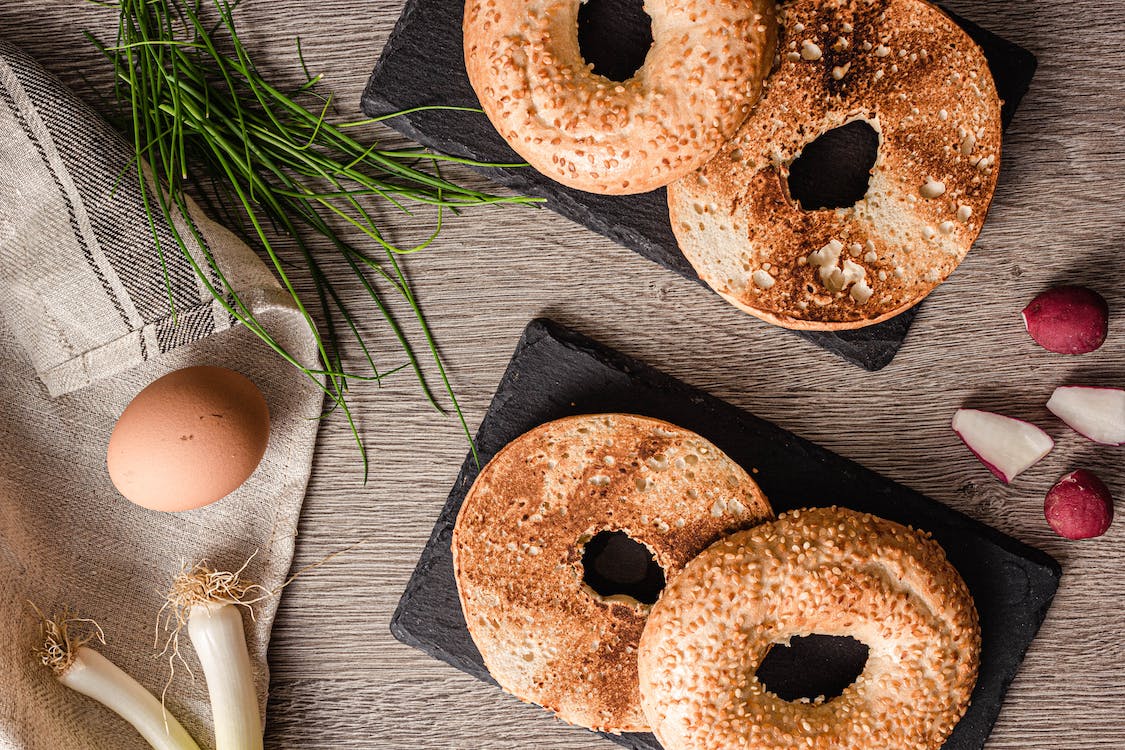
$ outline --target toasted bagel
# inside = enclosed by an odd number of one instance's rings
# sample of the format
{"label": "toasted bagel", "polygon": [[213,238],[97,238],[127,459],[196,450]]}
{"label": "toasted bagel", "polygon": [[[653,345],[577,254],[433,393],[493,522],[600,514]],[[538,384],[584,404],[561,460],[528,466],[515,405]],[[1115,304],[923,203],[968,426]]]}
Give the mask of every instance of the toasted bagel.
{"label": "toasted bagel", "polygon": [[638,689],[636,650],[649,606],[622,594],[603,598],[584,582],[583,545],[601,531],[620,531],[647,547],[670,581],[686,562],[725,533],[773,516],[768,503],[752,479],[717,447],[696,434],[659,420],[619,413],[566,418],[540,426],[507,445],[483,468],[460,509],[452,539],[455,574],[466,623],[492,677],[511,695],[547,708],[569,723],[605,732],[647,732]]}
{"label": "toasted bagel", "polygon": [[571,188],[603,194],[635,194],[659,188],[704,164],[736,129],[757,99],[773,58],[775,33],[774,0],[646,0],[645,9],[652,18],[653,43],[642,67],[628,81],[616,82],[595,73],[582,57],[578,41],[578,13],[581,0],[466,0],[463,24],[465,61],[469,79],[488,118],[511,147],[541,173]]}
{"label": "toasted bagel", "polygon": [[[965,31],[942,11],[924,0],[795,0],[780,7],[779,68],[767,79],[761,100],[730,142],[704,168],[668,186],[670,217],[680,247],[702,279],[736,307],[774,324],[792,329],[835,330],[858,328],[881,322],[917,304],[956,269],[979,234],[995,191],[1001,150],[1001,104],[985,56]],[[789,167],[809,144],[828,131],[857,120],[867,121],[879,135],[880,145],[866,195],[851,208],[804,211],[788,192]]]}
{"label": "toasted bagel", "polygon": [[[782,514],[777,520],[724,538],[697,557],[666,588],[647,619],[638,654],[642,704],[665,750],[838,750],[842,748],[893,748],[897,750],[938,750],[967,709],[979,666],[980,633],[976,609],[968,589],[939,546],[926,535],[892,522],[844,509],[820,508]],[[869,646],[864,672],[840,696],[827,701],[789,702],[768,691],[755,675],[770,646],[813,633],[853,637]]]}

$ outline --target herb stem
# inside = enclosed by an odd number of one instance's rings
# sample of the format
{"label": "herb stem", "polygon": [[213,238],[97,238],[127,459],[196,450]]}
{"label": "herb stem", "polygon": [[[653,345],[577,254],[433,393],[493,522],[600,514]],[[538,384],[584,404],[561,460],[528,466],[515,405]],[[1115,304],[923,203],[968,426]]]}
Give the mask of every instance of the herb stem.
{"label": "herb stem", "polygon": [[[133,167],[174,315],[175,308],[166,252],[181,252],[209,292],[230,315],[264,341],[267,346],[315,382],[331,401],[329,412],[339,407],[359,448],[367,479],[368,456],[346,397],[350,381],[375,381],[404,368],[412,371],[426,400],[442,412],[407,329],[399,322],[387,294],[405,307],[466,437],[470,432],[433,332],[398,257],[423,250],[438,238],[448,211],[494,205],[539,203],[541,199],[489,193],[464,187],[442,176],[438,165],[447,162],[478,167],[516,167],[427,152],[416,146],[385,148],[376,140],[362,140],[355,129],[376,124],[394,115],[335,123],[333,97],[316,91],[322,76],[310,74],[298,38],[297,56],[305,81],[289,94],[262,76],[237,32],[233,4],[227,0],[117,0],[118,36],[112,47],[86,35],[114,66],[114,92],[128,110],[127,124],[136,151]],[[208,175],[216,204],[260,250],[315,339],[319,363],[300,362],[273,337],[224,274],[188,212],[187,184],[198,185],[197,173]],[[376,365],[376,347],[364,340],[363,312],[348,305],[323,268],[330,258],[338,258],[407,361],[382,373]],[[420,209],[435,215],[417,244],[402,246],[389,240],[377,218],[382,205],[420,224]],[[349,372],[344,364],[341,335],[355,340],[370,375]],[[337,223],[376,244],[383,253],[379,260],[337,234]],[[437,110],[481,113],[479,109],[453,106],[417,107],[399,114]],[[276,238],[280,231],[300,260],[287,261]],[[298,275],[311,281],[313,296],[306,299],[299,290]],[[170,227],[175,248],[160,240],[164,226]],[[324,333],[318,331],[314,308],[323,319]],[[326,240],[327,251],[312,241],[316,236]],[[187,225],[187,236],[176,228]]]}

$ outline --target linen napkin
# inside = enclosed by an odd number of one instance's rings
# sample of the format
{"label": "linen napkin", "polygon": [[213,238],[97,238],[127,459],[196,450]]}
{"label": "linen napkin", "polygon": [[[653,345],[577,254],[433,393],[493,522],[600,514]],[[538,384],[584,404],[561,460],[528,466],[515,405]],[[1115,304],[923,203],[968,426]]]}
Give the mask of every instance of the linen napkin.
{"label": "linen napkin", "polygon": [[[148,746],[127,724],[92,700],[63,688],[31,654],[40,633],[28,601],[48,612],[69,606],[102,625],[108,644],[98,649],[158,696],[170,677],[168,661],[156,657],[157,621],[164,593],[182,564],[206,559],[213,568],[235,569],[250,561],[243,575],[271,590],[281,584],[288,572],[323,401],[321,388],[279,358],[213,300],[175,244],[168,225],[158,225],[167,266],[167,282],[140,196],[131,147],[65,87],[19,50],[0,40],[0,704],[0,748],[27,750],[73,748],[139,750]],[[268,451],[253,476],[236,492],[212,506],[174,515],[137,508],[117,493],[107,475],[104,455],[116,419],[138,390],[168,371],[195,364],[217,364],[242,372],[260,387],[272,412]],[[312,366],[317,355],[312,333],[261,261],[243,243],[192,206],[192,216],[212,254],[268,330],[297,359]],[[213,743],[205,683],[185,634],[182,651],[195,676],[179,665],[166,704],[205,749]],[[245,622],[263,716],[268,685],[266,650],[278,600],[275,596],[258,604]]]}

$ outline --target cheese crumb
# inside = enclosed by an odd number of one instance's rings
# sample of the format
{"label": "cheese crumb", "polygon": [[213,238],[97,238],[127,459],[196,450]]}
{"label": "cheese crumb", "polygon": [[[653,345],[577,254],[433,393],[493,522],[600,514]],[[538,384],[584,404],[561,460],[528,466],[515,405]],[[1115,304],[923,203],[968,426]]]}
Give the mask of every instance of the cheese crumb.
{"label": "cheese crumb", "polygon": [[815,61],[821,59],[822,55],[822,52],[819,46],[810,40],[805,40],[802,45],[800,54],[802,58],[808,61]]}
{"label": "cheese crumb", "polygon": [[946,191],[946,186],[941,181],[930,179],[921,187],[920,192],[923,198],[930,199],[934,199],[943,195]]}
{"label": "cheese crumb", "polygon": [[976,137],[971,133],[967,133],[963,139],[960,148],[962,155],[967,157],[971,155],[975,149],[976,145]]}
{"label": "cheese crumb", "polygon": [[862,305],[867,303],[873,295],[874,291],[864,280],[861,280],[851,287],[850,294],[851,298],[857,303]]}

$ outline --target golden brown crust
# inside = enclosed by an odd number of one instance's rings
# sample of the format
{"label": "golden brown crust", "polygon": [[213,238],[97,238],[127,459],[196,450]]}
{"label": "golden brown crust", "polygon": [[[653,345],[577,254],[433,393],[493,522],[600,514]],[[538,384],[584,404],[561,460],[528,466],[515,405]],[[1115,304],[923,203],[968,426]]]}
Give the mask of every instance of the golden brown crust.
{"label": "golden brown crust", "polygon": [[[939,546],[926,535],[889,521],[843,509],[821,508],[783,513],[778,519],[721,540],[694,559],[666,589],[650,615],[641,640],[638,658],[643,706],[665,750],[767,750],[863,748],[938,750],[965,712],[976,681],[979,662],[980,634],[976,610],[968,589]],[[788,702],[767,691],[754,674],[772,644],[813,633],[855,637],[870,648],[863,674],[837,698],[809,703]]]}
{"label": "golden brown crust", "polygon": [[636,649],[649,607],[634,600],[605,600],[583,583],[582,544],[603,530],[621,531],[649,547],[669,581],[696,554],[725,533],[773,516],[767,500],[743,469],[701,436],[662,421],[633,415],[609,414],[567,418],[542,425],[510,443],[485,466],[468,494],[457,519],[452,542],[456,578],[466,623],[491,675],[509,693],[549,709],[567,722],[607,732],[647,731],[637,684]]}
{"label": "golden brown crust", "polygon": [[738,127],[756,100],[773,57],[775,36],[774,0],[647,0],[645,7],[652,19],[653,44],[643,65],[629,81],[616,82],[594,73],[580,53],[577,34],[578,0],[466,0],[463,27],[466,70],[487,117],[512,148],[543,174],[569,187],[602,194],[632,194],[654,190],[703,165]]}
{"label": "golden brown crust", "polygon": [[[669,213],[680,246],[701,277],[734,306],[774,324],[793,329],[836,330],[859,328],[886,320],[917,304],[956,269],[979,234],[995,191],[1001,148],[1000,102],[984,53],[956,23],[926,0],[795,0],[780,7],[779,68],[767,79],[761,101],[730,142],[705,167],[669,186]],[[828,131],[856,120],[866,120],[880,135],[879,153],[864,200],[846,209],[804,211],[788,194],[788,168],[806,145]]]}

